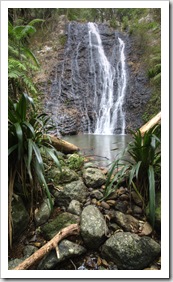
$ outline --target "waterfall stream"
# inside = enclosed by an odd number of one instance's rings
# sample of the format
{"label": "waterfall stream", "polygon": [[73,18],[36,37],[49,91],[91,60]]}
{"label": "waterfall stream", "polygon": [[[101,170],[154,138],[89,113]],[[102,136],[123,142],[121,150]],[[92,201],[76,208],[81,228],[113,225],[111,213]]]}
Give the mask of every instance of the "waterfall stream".
{"label": "waterfall stream", "polygon": [[[119,56],[116,67],[116,69],[112,66],[105,54],[103,47],[102,42],[97,25],[94,23],[88,23],[89,37],[90,59],[90,67],[94,77],[95,90],[94,91],[94,102],[96,117],[96,123],[94,133],[97,134],[113,134],[116,128],[119,127],[121,130],[120,134],[125,134],[125,114],[123,110],[123,104],[125,95],[126,85],[126,81],[125,58],[124,51],[125,45],[123,41],[118,37],[119,52],[118,56]],[[114,80],[117,80],[118,90],[114,91]],[[116,102],[115,99],[115,92],[117,93]],[[96,73],[96,67],[98,68]]]}
{"label": "waterfall stream", "polygon": [[126,134],[126,118],[124,108],[127,82],[125,48],[125,43],[121,34],[111,29],[106,25],[93,23],[84,23],[70,22],[67,27],[66,32],[67,40],[63,52],[59,55],[60,59],[58,64],[53,71],[51,91],[46,104],[47,111],[52,114],[53,119],[57,127],[57,131],[58,135],[78,134],[79,132],[109,135],[116,134]]}

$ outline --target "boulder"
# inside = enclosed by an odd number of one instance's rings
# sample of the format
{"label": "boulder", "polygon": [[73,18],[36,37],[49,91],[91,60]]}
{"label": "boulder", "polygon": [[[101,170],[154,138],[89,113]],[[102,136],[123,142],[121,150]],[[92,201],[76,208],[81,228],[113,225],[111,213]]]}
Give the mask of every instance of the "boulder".
{"label": "boulder", "polygon": [[96,188],[102,186],[104,183],[105,185],[106,180],[106,176],[104,175],[100,169],[96,168],[87,168],[83,170],[83,178],[86,185],[88,187]]}
{"label": "boulder", "polygon": [[161,248],[159,244],[151,238],[146,236],[141,237],[136,234],[133,234],[129,232],[120,232],[111,236],[104,244],[101,248],[101,252],[103,256],[112,261],[116,263],[119,270],[141,270],[145,268],[160,254]]}
{"label": "boulder", "polygon": [[72,170],[68,167],[62,167],[62,171],[61,172],[58,168],[54,168],[49,171],[49,176],[48,174],[49,179],[52,179],[55,185],[65,183],[70,183],[70,182],[78,180],[79,178],[76,172]]}
{"label": "boulder", "polygon": [[36,225],[37,226],[41,225],[46,222],[49,218],[51,213],[51,209],[49,201],[49,199],[45,198],[39,209],[36,209],[34,214],[34,218]]}
{"label": "boulder", "polygon": [[73,181],[70,183],[64,185],[61,190],[54,192],[54,194],[55,200],[58,205],[61,205],[68,206],[69,204],[72,200],[76,200],[82,203],[85,202],[87,195],[87,188],[83,182],[83,181],[79,179],[80,180],[74,181]]}
{"label": "boulder", "polygon": [[68,240],[63,240],[58,244],[59,252],[60,257],[58,259],[55,250],[53,250],[46,256],[43,259],[39,264],[37,269],[40,270],[45,270],[54,269],[58,263],[59,263],[65,260],[69,259],[73,257],[79,256],[86,252],[86,249],[83,247],[79,245]]}
{"label": "boulder", "polygon": [[18,238],[21,234],[27,227],[29,222],[29,215],[20,196],[15,195],[17,196],[14,199],[13,197],[12,206],[12,213],[13,231],[13,238],[14,240]]}
{"label": "boulder", "polygon": [[81,235],[84,241],[84,242],[89,249],[96,249],[105,241],[107,233],[108,233],[108,228],[105,221],[103,216],[97,207],[96,207],[92,205],[89,205],[83,209],[81,216],[81,224],[80,222],[81,228]]}
{"label": "boulder", "polygon": [[50,240],[62,229],[70,225],[71,224],[79,223],[79,217],[70,213],[65,212],[59,215],[53,220],[51,222],[47,223],[42,226],[41,227],[41,232],[46,240]]}

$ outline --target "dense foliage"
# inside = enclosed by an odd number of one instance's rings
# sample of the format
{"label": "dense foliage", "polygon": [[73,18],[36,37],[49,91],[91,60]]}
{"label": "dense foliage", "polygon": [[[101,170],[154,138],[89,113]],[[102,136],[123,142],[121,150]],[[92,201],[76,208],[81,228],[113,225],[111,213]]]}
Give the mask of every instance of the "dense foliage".
{"label": "dense foliage", "polygon": [[[34,104],[33,98],[38,99],[38,94],[37,87],[33,82],[33,75],[39,68],[39,64],[37,59],[30,47],[31,37],[36,31],[36,27],[45,35],[43,31],[51,22],[58,21],[59,16],[64,15],[71,21],[73,20],[82,22],[95,21],[103,22],[106,21],[115,29],[116,28],[136,38],[136,48],[140,48],[141,52],[141,56],[140,60],[144,63],[144,67],[153,87],[153,94],[147,106],[144,118],[146,121],[160,110],[161,59],[160,42],[160,9],[130,9],[124,8],[120,9],[110,8],[105,9],[99,8],[92,9],[74,8],[55,9],[39,8],[9,8],[8,37],[8,85],[9,107],[8,139],[9,145],[9,227],[10,239],[12,234],[11,215],[11,203],[13,192],[21,194],[30,204],[31,209],[38,196],[46,194],[51,204],[51,196],[45,178],[45,168],[44,157],[47,153],[60,168],[57,153],[52,146],[49,138],[45,139],[45,135],[51,129],[49,117],[45,114],[38,114],[37,105]],[[150,215],[152,223],[154,222],[155,198],[155,187],[159,187],[160,177],[160,139],[155,127],[143,136],[141,136],[140,132],[132,133],[134,139],[133,143],[130,143],[126,150],[130,155],[132,160],[122,165],[122,158],[115,161],[108,176],[105,193],[106,198],[112,193],[127,174],[129,187],[134,188],[143,200],[144,204],[150,203]],[[114,178],[111,180],[115,167],[121,168]],[[63,34],[60,38],[62,46],[66,40]],[[144,19],[149,15],[153,20],[148,22]]]}
{"label": "dense foliage", "polygon": [[37,22],[41,21],[36,19],[26,25],[14,26],[9,22],[8,25],[8,37],[9,41],[8,50],[8,84],[9,94],[13,97],[17,97],[21,92],[25,91],[36,94],[37,92],[36,88],[32,80],[32,72],[38,70],[39,64],[37,60],[32,51],[28,48],[27,43],[27,39],[28,41],[30,35],[36,32],[36,30],[33,25]]}
{"label": "dense foliage", "polygon": [[127,147],[121,156],[114,161],[109,172],[107,180],[104,198],[108,198],[111,193],[117,189],[122,182],[126,181],[130,189],[134,189],[142,201],[144,209],[149,203],[149,210],[150,218],[152,225],[154,225],[155,217],[155,196],[156,190],[160,189],[161,179],[161,159],[160,142],[161,144],[160,135],[160,126],[156,125],[149,130],[145,132],[143,137],[139,129],[137,132],[132,132],[133,141],[129,143]]}
{"label": "dense foliage", "polygon": [[8,72],[8,92],[9,96],[8,111],[8,144],[9,166],[8,164],[9,180],[9,230],[10,246],[12,243],[12,228],[11,205],[12,199],[15,193],[20,194],[27,204],[31,211],[31,218],[33,213],[32,209],[39,197],[47,196],[49,200],[51,209],[52,207],[52,200],[45,178],[45,166],[44,159],[46,155],[49,155],[60,169],[60,166],[57,155],[57,151],[52,146],[47,134],[52,128],[49,117],[45,114],[38,114],[38,112],[34,105],[33,99],[27,94],[36,94],[37,91],[32,79],[32,73],[38,69],[38,62],[32,51],[28,48],[27,40],[29,40],[29,36],[35,32],[34,24],[40,22],[40,20],[36,19],[25,25],[21,25],[13,26],[9,21],[9,27],[8,31],[9,43]]}

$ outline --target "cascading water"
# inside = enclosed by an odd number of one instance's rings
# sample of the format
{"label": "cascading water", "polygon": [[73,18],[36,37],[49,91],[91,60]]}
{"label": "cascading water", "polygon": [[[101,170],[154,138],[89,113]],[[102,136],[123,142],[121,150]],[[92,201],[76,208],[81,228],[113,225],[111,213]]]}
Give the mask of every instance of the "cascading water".
{"label": "cascading water", "polygon": [[81,24],[83,23],[70,22],[67,27],[66,33],[67,39],[64,49],[64,53],[58,54],[59,62],[52,72],[52,80],[51,91],[46,104],[47,111],[52,113],[53,118],[57,126],[57,133],[63,135],[72,134],[76,134],[80,132],[89,133],[111,135],[116,133],[121,134],[125,134],[125,113],[123,108],[125,99],[127,79],[126,71],[125,44],[121,37],[120,33],[114,32],[107,26],[103,24],[98,25],[95,23]]}
{"label": "cascading water", "polygon": [[127,82],[125,64],[125,57],[124,52],[125,44],[118,36],[119,43],[119,47],[120,59],[117,64],[117,69],[116,67],[117,73],[118,91],[117,100],[115,104],[114,105],[113,115],[112,118],[113,128],[117,128],[119,123],[121,127],[121,134],[125,134],[125,113],[123,109],[124,100],[126,92],[126,84]]}
{"label": "cascading water", "polygon": [[[114,69],[110,64],[105,54],[99,32],[96,24],[92,23],[88,23],[89,35],[89,39],[90,55],[91,66],[94,71],[95,88],[99,86],[101,91],[102,89],[101,97],[100,103],[98,104],[97,90],[95,89],[94,97],[95,106],[96,110],[96,125],[94,133],[99,134],[113,134],[113,128],[111,128],[111,111],[113,104],[113,87],[114,73],[115,75]],[[95,69],[95,64],[98,64],[98,77]]]}
{"label": "cascading water", "polygon": [[[97,134],[113,134],[117,128],[120,128],[121,134],[125,134],[125,114],[123,110],[123,106],[125,94],[126,86],[126,79],[125,58],[124,51],[125,45],[122,39],[118,38],[119,47],[118,49],[118,53],[119,58],[117,62],[116,69],[111,65],[106,56],[103,47],[102,42],[97,25],[94,23],[88,23],[89,37],[90,59],[90,67],[93,74],[94,78],[93,78],[95,86],[94,93],[94,99],[96,118],[96,123],[94,133]],[[118,89],[114,89],[114,83],[115,79],[117,81]]]}

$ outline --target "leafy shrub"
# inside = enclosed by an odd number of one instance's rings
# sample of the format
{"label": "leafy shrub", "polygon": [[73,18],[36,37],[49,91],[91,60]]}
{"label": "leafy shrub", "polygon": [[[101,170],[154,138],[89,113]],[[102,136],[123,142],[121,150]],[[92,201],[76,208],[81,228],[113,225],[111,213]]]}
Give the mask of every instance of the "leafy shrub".
{"label": "leafy shrub", "polygon": [[[45,168],[42,155],[46,154],[51,157],[58,167],[61,169],[58,159],[57,152],[52,145],[46,134],[52,129],[52,125],[50,123],[50,119],[45,113],[37,115],[35,109],[33,101],[27,94],[23,94],[19,100],[15,104],[9,98],[8,123],[8,141],[9,147],[8,151],[9,157],[9,206],[10,206],[13,194],[15,192],[14,183],[20,183],[22,188],[21,195],[30,203],[31,213],[32,211],[33,205],[36,201],[39,193],[43,196],[46,194],[52,208],[52,200],[45,178]],[[11,230],[11,221],[10,223],[9,230]],[[11,216],[9,213],[9,220],[11,220]]]}
{"label": "leafy shrub", "polygon": [[28,25],[13,26],[9,21],[8,26],[8,78],[9,94],[13,94],[16,98],[19,93],[26,91],[35,94],[38,92],[32,80],[32,72],[38,70],[39,64],[35,56],[31,50],[27,47],[27,43],[29,36],[30,36],[37,31],[33,25],[39,22],[43,22],[39,18],[31,21]]}
{"label": "leafy shrub", "polygon": [[[149,214],[152,225],[154,225],[155,217],[155,189],[160,187],[161,173],[161,162],[160,139],[160,126],[156,125],[142,135],[139,129],[137,132],[132,132],[133,141],[129,143],[129,144],[123,153],[121,157],[114,161],[108,174],[105,191],[104,198],[108,198],[111,193],[117,189],[119,185],[126,179],[129,187],[134,189],[143,202],[144,208],[149,202]],[[117,171],[114,176],[115,168]],[[127,153],[129,156],[127,159]]]}

